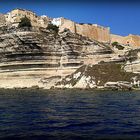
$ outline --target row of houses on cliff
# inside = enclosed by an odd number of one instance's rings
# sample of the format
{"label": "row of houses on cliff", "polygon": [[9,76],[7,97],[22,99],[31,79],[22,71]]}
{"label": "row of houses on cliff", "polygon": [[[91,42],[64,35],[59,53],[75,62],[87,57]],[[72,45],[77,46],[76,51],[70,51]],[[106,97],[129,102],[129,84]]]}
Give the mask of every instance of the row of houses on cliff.
{"label": "row of houses on cliff", "polygon": [[21,20],[21,18],[25,17],[25,16],[30,19],[32,26],[37,27],[42,27],[46,28],[47,27],[50,20],[51,19],[47,16],[38,16],[33,12],[29,10],[21,9],[15,9],[5,14],[0,14],[0,26],[7,25],[18,26],[18,25]]}
{"label": "row of houses on cliff", "polygon": [[119,43],[126,46],[137,47],[139,47],[140,45],[140,36],[132,35],[124,36],[126,37],[111,34],[110,32],[110,28],[97,25],[98,24],[90,24],[76,23],[70,20],[66,19],[62,17],[58,18],[50,18],[47,16],[39,16],[37,15],[33,12],[29,10],[21,9],[15,9],[5,14],[0,14],[0,26],[9,25],[14,26],[18,26],[18,25],[21,20],[21,18],[25,17],[25,16],[30,19],[32,26],[37,27],[41,27],[45,28],[47,27],[49,23],[51,23],[57,26],[59,26],[59,30],[62,31],[66,28],[70,30],[71,32],[79,34],[101,42],[108,43],[118,42]]}

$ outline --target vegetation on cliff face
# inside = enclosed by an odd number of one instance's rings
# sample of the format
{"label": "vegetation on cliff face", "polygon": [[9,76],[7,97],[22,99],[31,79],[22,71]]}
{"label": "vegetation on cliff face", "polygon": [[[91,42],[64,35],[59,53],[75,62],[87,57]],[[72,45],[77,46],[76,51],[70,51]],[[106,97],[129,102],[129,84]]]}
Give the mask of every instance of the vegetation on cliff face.
{"label": "vegetation on cliff face", "polygon": [[[104,64],[90,65],[85,65],[76,70],[74,73],[68,76],[67,76],[56,84],[59,88],[59,85],[66,88],[67,87],[77,87],[78,83],[85,82],[83,83],[86,89],[87,88],[93,88],[102,86],[103,87],[109,82],[114,83],[112,84],[117,84],[117,82],[120,82],[122,86],[127,86],[127,88],[130,88],[132,86],[136,87],[137,86],[139,85],[135,84],[133,86],[134,81],[135,80],[136,80],[135,82],[140,80],[140,75],[138,74],[133,73],[124,71],[123,66],[123,64],[111,63],[102,63]],[[115,85],[110,85],[113,86]]]}
{"label": "vegetation on cliff face", "polygon": [[57,27],[57,26],[52,24],[48,24],[47,30],[51,30],[55,32],[57,35],[59,31],[59,27]]}
{"label": "vegetation on cliff face", "polygon": [[112,46],[117,48],[119,50],[123,50],[125,48],[117,42],[113,42],[112,45]]}
{"label": "vegetation on cliff face", "polygon": [[21,20],[18,26],[19,28],[24,27],[31,27],[32,26],[31,23],[30,19],[25,16],[26,17],[21,18]]}
{"label": "vegetation on cliff face", "polygon": [[130,61],[130,62],[134,61],[138,59],[138,53],[140,52],[140,48],[137,49],[131,50],[128,51],[128,53],[127,51],[125,55],[126,59]]}
{"label": "vegetation on cliff face", "polygon": [[93,76],[95,77],[95,81],[97,85],[102,86],[106,83],[110,81],[112,82],[121,81],[126,81],[130,82],[134,81],[131,79],[136,76],[138,76],[139,80],[140,79],[140,75],[128,72],[125,72],[123,68],[123,65],[121,64],[109,63],[106,63],[102,64],[94,65],[91,67],[89,66],[85,72],[85,75],[88,75],[93,77]]}

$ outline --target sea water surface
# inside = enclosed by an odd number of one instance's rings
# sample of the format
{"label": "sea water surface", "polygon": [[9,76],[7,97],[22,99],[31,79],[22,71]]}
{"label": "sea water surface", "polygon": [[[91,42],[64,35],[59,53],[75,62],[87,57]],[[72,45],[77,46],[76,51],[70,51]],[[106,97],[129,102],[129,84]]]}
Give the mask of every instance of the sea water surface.
{"label": "sea water surface", "polygon": [[0,139],[33,139],[37,140],[41,139],[68,140],[74,140],[81,139],[79,140],[102,139],[140,139],[140,93],[137,91],[99,91],[77,90],[13,90],[0,90]]}

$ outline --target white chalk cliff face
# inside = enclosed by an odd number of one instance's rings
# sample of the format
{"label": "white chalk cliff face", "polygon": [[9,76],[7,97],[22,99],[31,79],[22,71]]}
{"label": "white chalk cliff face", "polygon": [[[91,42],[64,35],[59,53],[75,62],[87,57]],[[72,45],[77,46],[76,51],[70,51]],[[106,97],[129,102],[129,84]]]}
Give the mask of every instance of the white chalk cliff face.
{"label": "white chalk cliff face", "polygon": [[[116,53],[113,52],[109,44],[102,43],[77,34],[72,33],[68,30],[64,30],[64,31],[57,34],[52,30],[48,30],[44,28],[36,29],[26,30],[22,28],[10,28],[5,26],[0,28],[0,84],[0,88],[43,88],[47,89],[54,88],[98,88],[107,87],[109,83],[106,82],[118,82],[117,84],[120,86],[121,81],[125,81],[121,85],[128,85],[127,82],[129,82],[129,87],[133,86],[135,77],[135,83],[139,81],[139,75],[132,72],[126,72],[124,71],[122,75],[120,67],[117,72],[113,71],[107,71],[110,69],[115,70],[118,64],[123,66],[125,64],[125,69],[129,69],[127,64],[130,60],[132,64],[132,54],[126,53],[122,54],[122,52]],[[131,75],[127,80],[123,77],[125,73]],[[140,59],[138,58],[136,52],[133,57],[135,61]],[[108,75],[111,73],[112,78],[108,78]],[[120,74],[119,78],[113,78]],[[104,65],[110,63],[114,65]]]}
{"label": "white chalk cliff face", "polygon": [[[28,30],[22,29],[5,27],[1,27],[0,32],[0,54],[1,52],[0,59],[0,88],[14,88],[35,87],[39,87],[46,88],[46,86],[42,80],[52,77],[60,77],[62,78],[72,73],[81,66],[86,63],[97,63],[96,59],[91,58],[97,58],[99,55],[101,61],[112,52],[109,46],[103,44],[93,40],[87,38],[80,35],[71,33],[69,30],[66,30],[58,34],[57,34],[52,30],[50,31],[44,28]],[[100,57],[101,53],[105,56]]]}

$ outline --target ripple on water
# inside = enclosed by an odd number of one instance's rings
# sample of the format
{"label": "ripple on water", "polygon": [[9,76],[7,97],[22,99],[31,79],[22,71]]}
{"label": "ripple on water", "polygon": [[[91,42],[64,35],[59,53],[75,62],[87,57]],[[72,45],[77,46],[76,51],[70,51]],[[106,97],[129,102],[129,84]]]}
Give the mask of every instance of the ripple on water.
{"label": "ripple on water", "polygon": [[34,139],[42,139],[46,138],[55,139],[93,139],[91,138],[100,139],[104,138],[111,139],[120,138],[125,139],[140,138],[140,94],[137,92],[126,93],[128,92],[96,91],[72,90],[58,90],[60,91],[53,90],[48,91],[38,90],[34,91],[28,90],[1,90],[0,93],[0,138],[11,138],[15,137]]}

